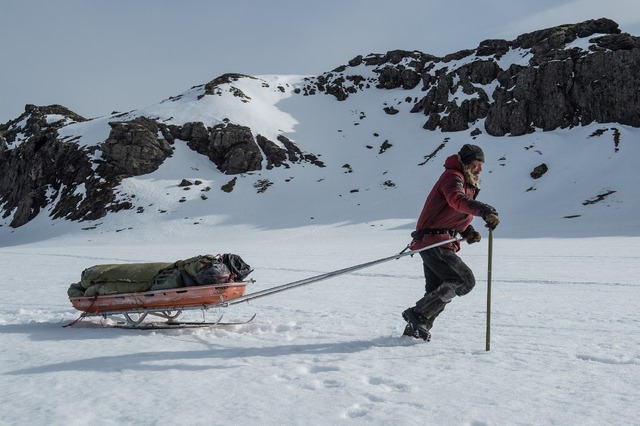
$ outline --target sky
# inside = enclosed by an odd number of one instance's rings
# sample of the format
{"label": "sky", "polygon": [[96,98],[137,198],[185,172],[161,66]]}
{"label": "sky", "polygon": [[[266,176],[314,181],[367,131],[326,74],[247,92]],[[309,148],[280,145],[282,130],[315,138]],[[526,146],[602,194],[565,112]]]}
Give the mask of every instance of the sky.
{"label": "sky", "polygon": [[230,2],[199,0],[184,2],[161,0],[109,1],[57,0],[0,0],[2,19],[0,27],[0,50],[2,58],[0,69],[0,124],[21,115],[26,104],[46,105],[61,104],[87,118],[107,115],[114,111],[128,111],[155,103],[228,72],[256,75],[317,75],[346,63],[358,54],[381,53],[394,49],[417,50],[438,56],[477,46],[481,40],[493,38],[512,39],[523,33],[562,24],[607,17],[616,21],[624,32],[640,35],[640,6],[636,0],[597,0],[553,1],[495,0],[480,2],[464,1],[462,7],[451,8],[445,1],[405,0],[394,4],[381,0],[347,0],[318,2],[241,0]]}

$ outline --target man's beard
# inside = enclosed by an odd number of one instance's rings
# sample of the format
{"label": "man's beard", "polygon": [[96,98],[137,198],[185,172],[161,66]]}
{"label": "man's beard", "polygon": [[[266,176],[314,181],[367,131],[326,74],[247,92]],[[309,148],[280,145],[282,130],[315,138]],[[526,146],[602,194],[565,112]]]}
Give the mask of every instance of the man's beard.
{"label": "man's beard", "polygon": [[466,181],[471,185],[478,189],[480,189],[480,181],[479,172],[476,174],[472,173],[469,165],[463,165],[463,171]]}

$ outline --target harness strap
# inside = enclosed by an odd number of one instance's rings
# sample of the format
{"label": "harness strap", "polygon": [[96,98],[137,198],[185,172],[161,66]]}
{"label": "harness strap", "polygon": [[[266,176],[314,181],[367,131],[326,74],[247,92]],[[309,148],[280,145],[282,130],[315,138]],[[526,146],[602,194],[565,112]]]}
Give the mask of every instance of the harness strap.
{"label": "harness strap", "polygon": [[425,235],[448,234],[452,237],[455,237],[457,231],[451,229],[439,228],[425,228],[411,233],[411,237],[415,240],[420,241]]}

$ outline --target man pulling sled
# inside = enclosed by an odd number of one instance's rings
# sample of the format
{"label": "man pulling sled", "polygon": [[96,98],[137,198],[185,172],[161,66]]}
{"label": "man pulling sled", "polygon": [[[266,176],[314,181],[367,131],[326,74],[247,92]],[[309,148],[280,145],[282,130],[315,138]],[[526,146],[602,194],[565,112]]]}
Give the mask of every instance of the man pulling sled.
{"label": "man pulling sled", "polygon": [[[445,169],[428,196],[417,222],[416,231],[412,233],[411,250],[417,250],[430,245],[450,239],[458,233],[470,244],[480,241],[481,236],[471,225],[474,216],[482,217],[486,227],[493,231],[499,223],[497,211],[491,206],[475,200],[481,187],[479,176],[484,163],[484,153],[480,147],[470,144],[465,144],[458,153],[448,157],[444,165]],[[469,293],[475,285],[475,278],[471,269],[456,255],[460,248],[460,241],[453,241],[444,245],[420,252],[423,263],[425,279],[425,295],[414,305],[401,313],[407,324],[403,334],[428,341],[431,337],[430,331],[436,318],[453,298]]]}

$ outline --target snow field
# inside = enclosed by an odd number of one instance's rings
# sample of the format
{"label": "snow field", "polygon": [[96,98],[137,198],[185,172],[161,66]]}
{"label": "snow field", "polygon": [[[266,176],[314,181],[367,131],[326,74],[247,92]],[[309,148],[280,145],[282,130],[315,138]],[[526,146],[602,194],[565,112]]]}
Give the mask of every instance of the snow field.
{"label": "snow field", "polygon": [[[431,343],[399,337],[404,324],[399,313],[422,295],[422,278],[420,260],[408,257],[222,310],[227,320],[258,316],[251,324],[213,328],[147,331],[104,328],[99,319],[87,319],[71,329],[61,327],[79,316],[66,299],[66,289],[85,267],[99,263],[172,259],[206,252],[214,238],[210,235],[189,235],[191,243],[149,241],[133,243],[148,231],[138,231],[93,235],[89,243],[82,234],[36,243],[1,248],[0,327],[0,385],[12,391],[0,394],[4,424],[203,424],[458,424],[462,425],[537,424],[634,424],[638,414],[640,347],[636,304],[640,291],[637,276],[640,242],[637,238],[517,239],[494,238],[491,351],[485,352],[487,241],[463,248],[461,255],[476,273],[477,286],[469,295],[454,300],[436,322]],[[234,229],[237,238],[228,246],[255,268],[251,292],[391,255],[404,247],[407,231],[386,224],[315,227],[279,231]],[[25,273],[21,268],[26,259],[36,266]],[[190,319],[202,318],[199,311],[183,314]],[[217,318],[218,312],[209,312],[206,317]]]}

